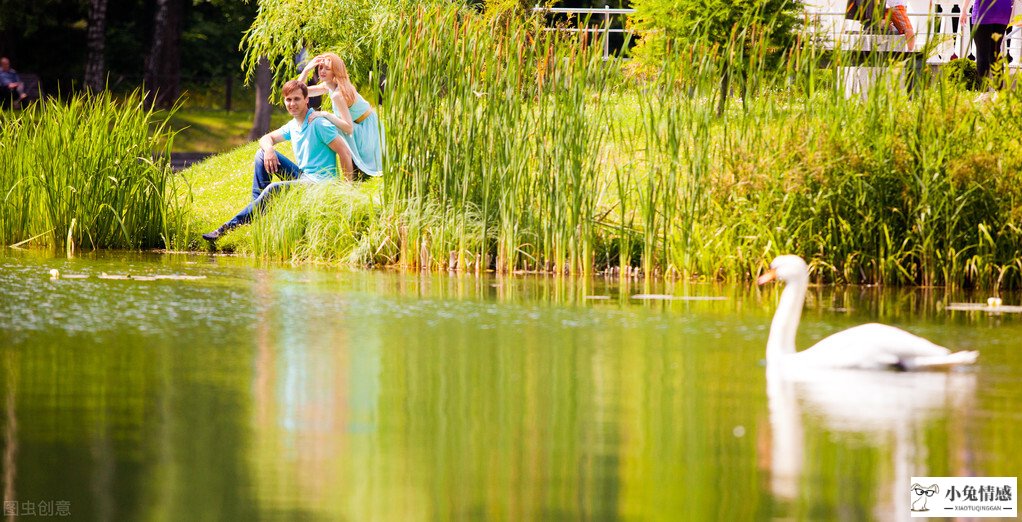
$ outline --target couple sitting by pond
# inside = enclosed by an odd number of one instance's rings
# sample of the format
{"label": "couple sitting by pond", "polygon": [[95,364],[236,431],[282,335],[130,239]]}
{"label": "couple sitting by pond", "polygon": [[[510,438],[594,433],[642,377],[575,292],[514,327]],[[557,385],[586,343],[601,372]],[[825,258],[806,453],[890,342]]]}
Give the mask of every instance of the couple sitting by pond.
{"label": "couple sitting by pond", "polygon": [[[292,118],[289,122],[259,139],[260,150],[255,155],[252,195],[253,201],[230,220],[215,230],[202,235],[205,240],[214,241],[230,230],[250,222],[254,212],[263,210],[268,199],[275,193],[295,183],[328,181],[337,178],[337,162],[349,181],[354,180],[356,171],[362,175],[377,176],[382,174],[383,133],[378,117],[369,104],[356,90],[350,81],[345,64],[336,54],[326,53],[317,56],[305,67],[298,79],[287,82],[281,90],[285,106]],[[333,109],[332,113],[314,111],[309,106],[309,96],[318,96],[328,93]],[[274,150],[274,145],[286,140],[292,142],[296,163]],[[322,82],[310,87],[306,85],[307,76],[315,67]],[[283,181],[271,182],[274,173]]]}

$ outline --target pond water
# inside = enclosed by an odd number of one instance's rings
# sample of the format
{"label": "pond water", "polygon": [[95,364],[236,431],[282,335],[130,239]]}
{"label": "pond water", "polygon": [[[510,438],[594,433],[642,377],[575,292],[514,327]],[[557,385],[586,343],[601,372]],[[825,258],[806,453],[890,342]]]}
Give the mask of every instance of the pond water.
{"label": "pond water", "polygon": [[[1017,476],[1022,468],[1022,315],[944,311],[947,301],[985,301],[986,295],[947,294],[942,290],[811,287],[799,335],[801,348],[838,329],[873,320],[898,325],[952,348],[981,350],[978,367],[953,374],[857,373],[795,383],[768,381],[762,359],[778,290],[690,283],[661,286],[529,276],[504,277],[280,267],[232,257],[110,253],[67,258],[12,250],[0,253],[0,480],[7,509],[61,510],[81,520],[532,520],[553,519],[708,520],[799,519],[892,520],[909,518],[909,476]],[[642,301],[630,297],[645,293],[724,299]],[[197,279],[121,279],[125,276],[205,276]],[[1019,295],[1002,295],[1005,304],[1017,304]]]}

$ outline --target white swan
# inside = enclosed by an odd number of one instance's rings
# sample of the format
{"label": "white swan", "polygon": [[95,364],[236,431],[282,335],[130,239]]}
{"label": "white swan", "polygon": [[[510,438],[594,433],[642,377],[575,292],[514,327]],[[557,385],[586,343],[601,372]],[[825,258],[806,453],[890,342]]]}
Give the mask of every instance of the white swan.
{"label": "white swan", "polygon": [[832,368],[916,370],[945,369],[955,366],[975,363],[978,351],[964,351],[952,353],[947,349],[895,327],[874,323],[857,326],[831,335],[805,351],[795,353],[795,339],[808,283],[808,266],[799,256],[782,254],[771,263],[771,268],[757,280],[760,285],[776,279],[784,282],[785,286],[772,322],[766,351],[767,365],[792,364]]}

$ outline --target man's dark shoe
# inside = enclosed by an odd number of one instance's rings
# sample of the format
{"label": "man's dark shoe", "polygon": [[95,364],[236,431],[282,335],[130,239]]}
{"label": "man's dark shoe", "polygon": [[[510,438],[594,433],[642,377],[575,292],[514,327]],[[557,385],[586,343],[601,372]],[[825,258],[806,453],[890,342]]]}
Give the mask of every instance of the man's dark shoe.
{"label": "man's dark shoe", "polygon": [[215,230],[204,234],[202,236],[206,241],[214,242],[221,237],[231,230],[240,226],[239,224],[229,221]]}
{"label": "man's dark shoe", "polygon": [[225,227],[219,227],[219,228],[211,232],[206,233],[202,235],[203,239],[208,241],[213,242],[220,238],[225,231]]}

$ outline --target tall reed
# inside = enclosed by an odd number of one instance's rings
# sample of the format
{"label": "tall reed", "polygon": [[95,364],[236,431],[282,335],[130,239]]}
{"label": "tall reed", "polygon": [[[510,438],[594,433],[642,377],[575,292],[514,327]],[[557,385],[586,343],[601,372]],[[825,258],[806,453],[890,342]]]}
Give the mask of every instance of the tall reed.
{"label": "tall reed", "polygon": [[[816,280],[859,283],[1016,287],[1022,284],[1020,189],[1019,92],[1006,90],[996,102],[975,103],[974,94],[937,76],[916,75],[911,93],[904,88],[911,66],[897,62],[878,64],[876,84],[863,96],[845,97],[842,81],[850,56],[823,48],[806,32],[792,49],[776,49],[760,37],[770,31],[731,30],[728,42],[695,40],[674,49],[655,71],[638,70],[616,59],[603,61],[599,48],[582,33],[547,32],[537,21],[493,20],[468,9],[446,6],[410,12],[394,21],[395,38],[376,54],[389,72],[381,113],[389,131],[383,187],[368,236],[382,255],[353,255],[353,247],[325,246],[321,257],[427,268],[540,270],[580,274],[621,267],[622,273],[737,280],[752,278],[777,253],[797,253],[811,259]],[[317,257],[317,249],[265,242],[266,252],[303,252],[302,257]]]}
{"label": "tall reed", "polygon": [[[385,102],[389,133],[388,163],[393,167],[384,192],[389,203],[410,209],[402,238],[402,258],[410,265],[477,267],[490,257],[501,270],[540,268],[575,273],[589,272],[594,267],[593,222],[599,190],[600,149],[608,129],[608,106],[600,96],[613,66],[601,60],[598,47],[561,33],[546,31],[536,22],[492,21],[466,10],[441,8],[404,17],[398,27],[401,38],[392,43],[388,61],[391,74]],[[421,227],[421,212],[435,202],[444,213],[454,211],[451,219],[431,234]],[[456,237],[456,243],[437,244],[435,235]],[[429,250],[429,260],[414,253]],[[479,219],[479,228],[469,226],[471,219]]]}
{"label": "tall reed", "polygon": [[61,248],[139,248],[164,246],[181,225],[175,197],[167,197],[177,188],[168,160],[173,135],[165,123],[143,108],[141,96],[136,93],[119,102],[106,92],[95,97],[75,96],[65,102],[51,101],[30,106],[20,113],[0,113],[0,187],[4,187],[3,203],[0,207],[0,241],[3,245],[28,244]]}

